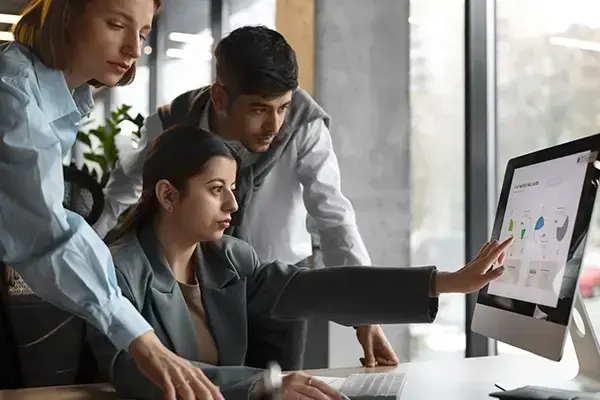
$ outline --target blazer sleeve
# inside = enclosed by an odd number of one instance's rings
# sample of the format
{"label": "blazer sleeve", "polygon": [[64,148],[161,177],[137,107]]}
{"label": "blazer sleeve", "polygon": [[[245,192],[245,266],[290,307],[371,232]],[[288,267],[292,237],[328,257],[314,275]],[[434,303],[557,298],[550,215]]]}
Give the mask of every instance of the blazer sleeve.
{"label": "blazer sleeve", "polygon": [[253,269],[248,286],[248,313],[269,315],[282,319],[305,319],[309,317],[316,317],[336,322],[348,326],[380,324],[429,323],[435,319],[438,308],[438,299],[429,297],[430,282],[436,267],[412,267],[408,268],[392,267],[358,266],[334,267],[319,269],[306,269],[278,262],[261,264],[256,254],[250,245],[243,243],[238,250],[246,254],[239,256],[252,263]]}
{"label": "blazer sleeve", "polygon": [[[124,350],[119,351],[107,338],[93,326],[88,324],[87,334],[88,340],[97,362],[101,378],[111,382],[119,396],[127,399],[159,400],[163,399],[162,391],[140,372],[131,356]],[[229,400],[248,399],[251,389],[259,378],[260,369],[240,366],[216,366],[194,361],[190,362],[202,369],[205,375],[216,385],[220,387],[223,396]],[[117,279],[124,296],[128,298],[140,312],[143,307],[143,295],[135,296],[123,274],[117,269]]]}

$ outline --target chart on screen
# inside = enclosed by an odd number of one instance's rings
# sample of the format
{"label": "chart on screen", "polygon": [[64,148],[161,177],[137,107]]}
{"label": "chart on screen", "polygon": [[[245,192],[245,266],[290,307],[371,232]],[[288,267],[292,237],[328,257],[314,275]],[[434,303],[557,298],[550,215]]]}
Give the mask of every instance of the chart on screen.
{"label": "chart on screen", "polygon": [[[513,243],[507,250],[504,264],[505,273],[489,286],[488,293],[554,307],[557,303],[573,230],[572,220],[577,213],[580,193],[587,165],[582,159],[580,153],[557,160],[553,160],[556,164],[549,168],[542,163],[515,170],[502,226],[501,238],[514,237]],[[554,172],[548,175],[548,169]]]}

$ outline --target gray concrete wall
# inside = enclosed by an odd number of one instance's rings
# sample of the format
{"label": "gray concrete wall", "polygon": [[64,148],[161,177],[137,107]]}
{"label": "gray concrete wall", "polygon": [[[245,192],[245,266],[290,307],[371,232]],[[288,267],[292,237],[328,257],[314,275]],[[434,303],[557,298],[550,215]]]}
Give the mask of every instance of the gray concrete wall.
{"label": "gray concrete wall", "polygon": [[[402,266],[410,263],[410,135],[409,100],[409,0],[316,0],[315,97],[332,116],[332,135],[341,170],[343,190],[355,207],[359,227],[374,264]],[[356,365],[362,353],[353,329],[330,324],[329,359],[331,367]],[[399,357],[405,360],[409,357],[408,332],[406,326],[389,326],[384,328]]]}

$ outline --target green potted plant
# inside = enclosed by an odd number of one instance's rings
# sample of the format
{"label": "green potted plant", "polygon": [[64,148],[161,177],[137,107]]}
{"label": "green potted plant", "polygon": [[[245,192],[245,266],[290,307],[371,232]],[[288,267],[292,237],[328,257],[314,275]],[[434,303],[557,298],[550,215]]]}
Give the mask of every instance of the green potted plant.
{"label": "green potted plant", "polygon": [[[121,132],[121,124],[126,121],[132,122],[138,128],[132,133],[138,140],[141,136],[141,131],[144,121],[144,117],[139,113],[135,118],[130,115],[131,106],[127,105],[122,105],[112,112],[103,125],[93,128],[86,132],[80,130],[77,134],[77,140],[82,143],[88,146],[89,151],[84,154],[84,158],[89,161],[97,163],[101,170],[100,177],[95,170],[90,171],[85,164],[82,168],[96,179],[100,184],[104,188],[108,181],[110,174],[115,167],[119,157],[119,152],[115,140],[116,136]],[[98,145],[94,147],[92,141],[92,136],[98,139]]]}

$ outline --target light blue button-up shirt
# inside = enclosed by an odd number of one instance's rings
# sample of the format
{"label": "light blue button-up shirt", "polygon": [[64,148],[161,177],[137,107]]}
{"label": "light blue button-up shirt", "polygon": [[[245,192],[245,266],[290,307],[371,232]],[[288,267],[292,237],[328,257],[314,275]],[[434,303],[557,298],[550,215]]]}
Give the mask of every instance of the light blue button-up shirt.
{"label": "light blue button-up shirt", "polygon": [[91,87],[87,85],[79,87],[72,94],[68,88],[63,73],[46,67],[27,47],[14,43],[0,45],[0,260],[14,268],[37,295],[49,302],[83,317],[107,335],[117,348],[125,350],[133,339],[150,330],[150,326],[134,307],[122,294],[117,283],[112,258],[107,246],[81,216],[63,208],[64,183],[62,161],[74,142],[81,118],[89,113],[93,106]]}

